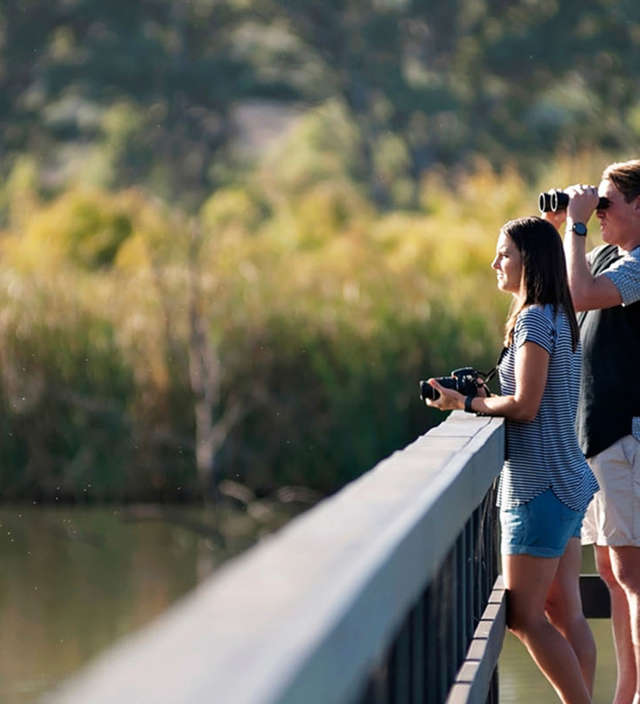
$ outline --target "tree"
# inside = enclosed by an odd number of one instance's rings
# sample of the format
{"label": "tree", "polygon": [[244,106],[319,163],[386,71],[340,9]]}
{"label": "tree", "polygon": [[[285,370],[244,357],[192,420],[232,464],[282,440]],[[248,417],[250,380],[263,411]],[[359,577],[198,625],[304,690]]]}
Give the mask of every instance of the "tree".
{"label": "tree", "polygon": [[[145,0],[135,3],[119,0],[102,3],[95,0],[53,1],[43,4],[8,0],[0,6],[0,116],[2,152],[10,160],[23,151],[34,151],[43,161],[54,184],[63,180],[54,167],[62,146],[100,145],[110,169],[112,186],[147,183],[169,200],[181,199],[188,208],[197,207],[216,184],[211,165],[225,154],[232,130],[229,111],[234,102],[244,97],[259,95],[262,89],[249,62],[235,58],[232,41],[234,30],[242,18],[230,2],[211,0]],[[86,179],[87,148],[78,157]]]}

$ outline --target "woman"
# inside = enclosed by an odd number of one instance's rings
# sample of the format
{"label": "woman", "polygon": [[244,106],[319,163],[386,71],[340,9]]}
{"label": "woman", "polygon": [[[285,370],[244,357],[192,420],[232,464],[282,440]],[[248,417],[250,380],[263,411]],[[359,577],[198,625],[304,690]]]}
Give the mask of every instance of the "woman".
{"label": "woman", "polygon": [[577,444],[574,428],[580,370],[579,331],[568,287],[562,243],[556,228],[538,216],[509,221],[501,230],[493,263],[500,289],[513,295],[512,311],[506,323],[505,348],[498,367],[502,396],[465,397],[430,378],[429,382],[441,395],[427,404],[444,411],[455,409],[506,417],[507,457],[501,475],[498,496],[502,534],[501,550],[504,577],[508,593],[508,626],[523,643],[564,704],[581,704],[591,701],[595,663],[595,642],[583,614],[579,590],[581,557],[580,530],[585,510],[598,486]]}

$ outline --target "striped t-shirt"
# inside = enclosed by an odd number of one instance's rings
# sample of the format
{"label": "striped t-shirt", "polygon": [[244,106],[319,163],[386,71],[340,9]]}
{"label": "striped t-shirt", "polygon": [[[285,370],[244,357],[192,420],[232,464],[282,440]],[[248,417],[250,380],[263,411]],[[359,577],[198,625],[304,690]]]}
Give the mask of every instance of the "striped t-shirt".
{"label": "striped t-shirt", "polygon": [[578,445],[574,425],[578,399],[581,355],[580,348],[572,351],[571,330],[566,316],[560,306],[556,316],[551,305],[531,305],[519,313],[513,332],[513,340],[499,364],[499,375],[502,395],[513,395],[516,389],[515,378],[516,351],[526,342],[534,342],[550,354],[546,385],[537,415],[532,421],[524,422],[506,419],[507,454],[501,475],[498,496],[498,505],[505,509],[527,503],[550,487],[560,501],[574,511],[584,511],[599,486]]}
{"label": "striped t-shirt", "polygon": [[618,290],[621,296],[623,306],[631,305],[640,299],[640,245],[629,252],[627,252],[604,272],[604,275],[608,277],[614,284]]}

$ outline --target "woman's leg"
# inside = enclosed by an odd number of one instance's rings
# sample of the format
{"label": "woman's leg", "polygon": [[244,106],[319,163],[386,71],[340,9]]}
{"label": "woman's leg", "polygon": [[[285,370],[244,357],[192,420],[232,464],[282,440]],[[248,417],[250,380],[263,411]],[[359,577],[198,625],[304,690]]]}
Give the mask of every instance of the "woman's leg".
{"label": "woman's leg", "polygon": [[579,661],[584,681],[588,691],[592,695],[596,660],[596,647],[592,632],[583,613],[579,584],[582,552],[579,538],[571,538],[560,561],[546,600],[546,613],[549,620],[563,635],[573,649]]}
{"label": "woman's leg", "polygon": [[547,619],[545,615],[545,603],[561,558],[543,558],[526,555],[503,555],[503,567],[505,583],[508,590],[508,614],[507,619],[510,630],[524,643],[535,662],[550,682],[564,704],[589,704],[591,700],[589,692],[584,681],[579,661],[571,645]]}

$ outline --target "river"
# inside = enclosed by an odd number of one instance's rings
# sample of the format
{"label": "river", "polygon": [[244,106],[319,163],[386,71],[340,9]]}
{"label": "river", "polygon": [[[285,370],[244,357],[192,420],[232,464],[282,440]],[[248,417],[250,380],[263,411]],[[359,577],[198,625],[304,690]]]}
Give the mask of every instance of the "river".
{"label": "river", "polygon": [[0,703],[5,704],[25,704],[37,698],[120,637],[144,625],[212,573],[216,566],[288,520],[293,510],[254,503],[252,517],[248,511],[224,507],[224,535],[215,529],[214,512],[203,508],[147,506],[127,507],[78,507],[0,506],[0,563],[3,569],[0,584]]}
{"label": "river", "polygon": [[[265,518],[265,506],[258,522],[243,510],[227,511],[223,541],[213,528],[212,511],[190,507],[105,507],[48,508],[31,506],[0,506],[0,558],[4,575],[0,585],[0,701],[4,704],[26,704],[32,702],[117,639],[150,621],[211,573],[222,561],[246,548],[261,533],[267,533],[289,518],[282,513]],[[519,642],[507,633],[499,667],[501,704],[554,702],[554,694]],[[595,696],[596,704],[610,703],[616,675],[608,620],[591,621],[597,639],[599,656]],[[583,571],[594,571],[590,551],[585,551]]]}

